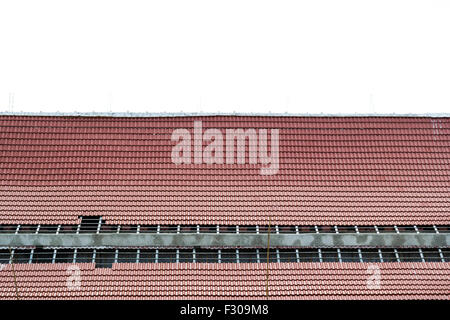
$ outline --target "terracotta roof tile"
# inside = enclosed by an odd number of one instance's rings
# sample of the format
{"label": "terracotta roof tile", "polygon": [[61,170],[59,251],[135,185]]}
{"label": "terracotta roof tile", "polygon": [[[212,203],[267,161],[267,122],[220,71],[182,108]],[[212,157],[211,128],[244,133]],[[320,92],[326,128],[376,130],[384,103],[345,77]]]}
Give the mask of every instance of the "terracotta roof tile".
{"label": "terracotta roof tile", "polygon": [[[262,117],[224,116],[139,118],[0,116],[0,223],[35,223],[48,224],[77,223],[79,215],[103,215],[107,223],[120,224],[266,224],[269,214],[274,224],[322,225],[395,224],[447,224],[450,219],[448,196],[450,189],[450,119],[419,117]],[[171,150],[174,144],[170,138],[172,131],[178,128],[192,128],[195,120],[203,120],[203,128],[280,128],[280,171],[274,176],[260,176],[258,165],[176,165],[171,162]]]}
{"label": "terracotta roof tile", "polygon": [[[171,263],[153,264],[134,264],[122,263],[113,265],[113,269],[98,269],[92,264],[77,264],[81,270],[81,290],[69,290],[66,285],[68,276],[66,269],[71,264],[55,264],[15,265],[15,270],[20,298],[35,299],[49,298],[54,299],[84,298],[93,299],[131,299],[140,298],[163,299],[211,299],[215,298],[250,299],[260,299],[265,297],[266,271],[266,264],[175,264]],[[381,280],[379,289],[368,289],[367,284],[368,275],[367,270],[369,264],[365,263],[270,263],[269,291],[271,299],[450,299],[450,264],[446,263],[380,263],[376,264],[380,269]],[[9,264],[1,273],[0,282],[0,299],[15,299],[15,290],[11,268]]]}

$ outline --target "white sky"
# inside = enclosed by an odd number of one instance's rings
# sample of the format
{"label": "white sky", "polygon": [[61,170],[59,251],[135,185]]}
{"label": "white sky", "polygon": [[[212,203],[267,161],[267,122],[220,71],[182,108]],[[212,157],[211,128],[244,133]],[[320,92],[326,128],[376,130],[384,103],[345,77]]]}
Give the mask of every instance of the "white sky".
{"label": "white sky", "polygon": [[0,5],[0,111],[59,112],[222,112],[359,113],[429,113],[450,112],[450,1],[426,0],[282,1],[211,0],[199,1],[111,1],[42,1],[1,0]]}

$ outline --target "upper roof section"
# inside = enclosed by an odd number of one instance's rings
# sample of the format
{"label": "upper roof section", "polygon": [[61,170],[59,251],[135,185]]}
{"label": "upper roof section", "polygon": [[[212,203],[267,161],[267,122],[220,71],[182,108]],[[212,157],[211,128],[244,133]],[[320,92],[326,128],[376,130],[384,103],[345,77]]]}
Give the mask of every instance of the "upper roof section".
{"label": "upper roof section", "polygon": [[80,215],[102,215],[107,223],[130,224],[267,224],[269,216],[273,224],[328,224],[332,225],[393,224],[447,224],[450,219],[450,119],[446,117],[320,117],[260,116],[111,117],[35,116],[13,116],[0,116],[0,223],[49,223],[54,224],[75,222]]}

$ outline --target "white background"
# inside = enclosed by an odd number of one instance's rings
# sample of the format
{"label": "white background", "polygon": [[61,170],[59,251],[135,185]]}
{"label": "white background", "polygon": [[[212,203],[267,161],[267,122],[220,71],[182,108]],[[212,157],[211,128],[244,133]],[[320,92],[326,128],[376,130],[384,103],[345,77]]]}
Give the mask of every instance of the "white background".
{"label": "white background", "polygon": [[0,111],[59,112],[201,112],[380,113],[437,113],[450,111],[450,1],[426,0],[326,1],[322,0],[300,1],[231,1],[172,1],[94,1],[4,1],[0,1]]}

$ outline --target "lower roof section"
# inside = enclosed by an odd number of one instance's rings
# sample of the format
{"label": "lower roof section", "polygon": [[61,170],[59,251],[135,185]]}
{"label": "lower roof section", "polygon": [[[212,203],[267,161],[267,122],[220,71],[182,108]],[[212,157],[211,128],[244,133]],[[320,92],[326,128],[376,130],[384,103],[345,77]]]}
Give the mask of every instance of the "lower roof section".
{"label": "lower roof section", "polygon": [[96,269],[93,263],[69,264],[33,264],[3,265],[0,274],[0,299],[196,299],[266,299],[267,266],[269,271],[269,299],[449,299],[450,289],[450,264],[437,262],[413,263],[352,263],[271,263],[267,264],[249,263],[234,264],[196,263],[168,263],[164,264],[130,263],[115,263],[111,269]]}

